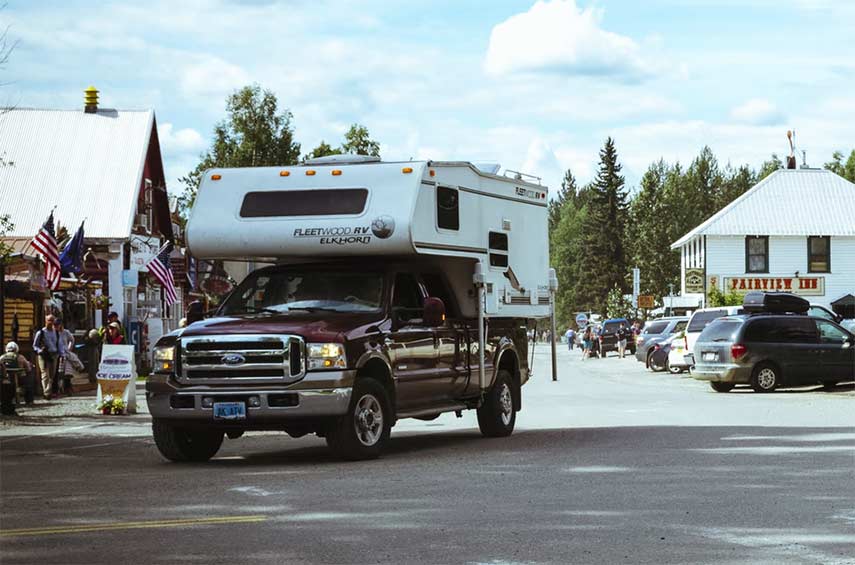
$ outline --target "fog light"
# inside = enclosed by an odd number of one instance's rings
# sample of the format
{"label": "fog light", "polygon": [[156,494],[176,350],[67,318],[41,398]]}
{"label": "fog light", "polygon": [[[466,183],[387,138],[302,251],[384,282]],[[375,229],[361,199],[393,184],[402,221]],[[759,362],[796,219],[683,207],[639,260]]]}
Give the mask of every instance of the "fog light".
{"label": "fog light", "polygon": [[250,396],[248,399],[248,405],[251,407],[260,407],[261,405],[261,400],[259,396]]}
{"label": "fog light", "polygon": [[212,397],[203,397],[201,402],[201,406],[204,408],[210,408],[214,405],[213,404],[214,401]]}

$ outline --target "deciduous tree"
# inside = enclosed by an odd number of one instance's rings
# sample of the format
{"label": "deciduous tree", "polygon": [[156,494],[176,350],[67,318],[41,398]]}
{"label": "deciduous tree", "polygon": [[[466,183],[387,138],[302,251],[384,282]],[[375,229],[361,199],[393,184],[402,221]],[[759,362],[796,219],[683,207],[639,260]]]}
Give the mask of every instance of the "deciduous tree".
{"label": "deciduous tree", "polygon": [[227,118],[216,125],[210,149],[201,156],[200,163],[187,175],[178,180],[184,185],[184,191],[178,200],[180,210],[185,217],[194,200],[201,176],[206,169],[216,167],[280,166],[297,164],[300,153],[300,144],[294,141],[291,112],[287,110],[280,110],[277,98],[272,91],[264,90],[257,84],[241,88],[228,97],[226,106]]}

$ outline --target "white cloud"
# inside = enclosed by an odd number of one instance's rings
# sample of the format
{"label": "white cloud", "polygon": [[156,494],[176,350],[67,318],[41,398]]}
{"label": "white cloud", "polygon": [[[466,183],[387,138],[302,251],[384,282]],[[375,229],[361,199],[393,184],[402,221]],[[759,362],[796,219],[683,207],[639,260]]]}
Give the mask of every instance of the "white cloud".
{"label": "white cloud", "polygon": [[250,75],[241,67],[217,57],[208,55],[197,55],[192,57],[192,61],[183,68],[180,77],[180,87],[184,95],[190,98],[198,96],[222,98],[243,86],[251,82]]}
{"label": "white cloud", "polygon": [[785,117],[781,111],[771,102],[765,99],[750,99],[741,105],[734,108],[731,112],[731,118],[740,123],[763,126],[778,125],[785,121]]}
{"label": "white cloud", "polygon": [[517,14],[492,28],[484,69],[491,75],[520,72],[552,72],[588,76],[614,76],[625,80],[636,81],[651,74],[650,65],[642,58],[638,44],[631,38],[601,29],[602,11],[594,8],[580,9],[574,0],[537,1],[526,13]]}
{"label": "white cloud", "polygon": [[542,178],[542,183],[550,188],[552,194],[556,194],[563,176],[564,170],[561,166],[555,152],[547,141],[540,137],[536,137],[530,142],[521,172],[535,175]]}
{"label": "white cloud", "polygon": [[198,152],[204,149],[205,142],[201,135],[194,129],[190,128],[186,128],[175,130],[173,124],[169,123],[164,123],[158,125],[158,132],[160,143],[164,152],[176,152],[180,153],[189,152]]}

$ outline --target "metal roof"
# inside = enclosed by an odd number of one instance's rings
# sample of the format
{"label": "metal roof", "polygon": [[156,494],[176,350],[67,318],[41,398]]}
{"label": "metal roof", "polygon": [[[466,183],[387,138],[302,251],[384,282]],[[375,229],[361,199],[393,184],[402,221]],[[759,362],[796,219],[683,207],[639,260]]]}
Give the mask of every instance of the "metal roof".
{"label": "metal roof", "polygon": [[855,236],[855,185],[831,171],[823,169],[783,169],[774,172],[704,222],[671,245],[672,250],[702,235],[836,236]]}
{"label": "metal roof", "polygon": [[0,168],[0,213],[10,215],[15,227],[8,237],[32,237],[46,220],[55,205],[55,219],[73,233],[85,218],[86,239],[127,239],[130,234],[154,120],[153,110],[132,111],[104,109],[88,114],[80,110],[55,110],[15,108],[0,114],[0,157],[15,164]]}

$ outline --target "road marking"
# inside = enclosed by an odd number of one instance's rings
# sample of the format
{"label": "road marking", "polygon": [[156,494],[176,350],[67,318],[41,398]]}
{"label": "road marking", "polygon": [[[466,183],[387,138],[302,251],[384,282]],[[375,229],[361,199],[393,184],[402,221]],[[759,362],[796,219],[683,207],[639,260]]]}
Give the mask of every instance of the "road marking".
{"label": "road marking", "polygon": [[158,528],[181,526],[211,525],[222,524],[261,522],[268,518],[263,515],[250,515],[248,516],[229,516],[201,518],[128,522],[108,523],[30,528],[0,530],[0,537],[34,536],[60,534],[81,533],[129,529]]}

